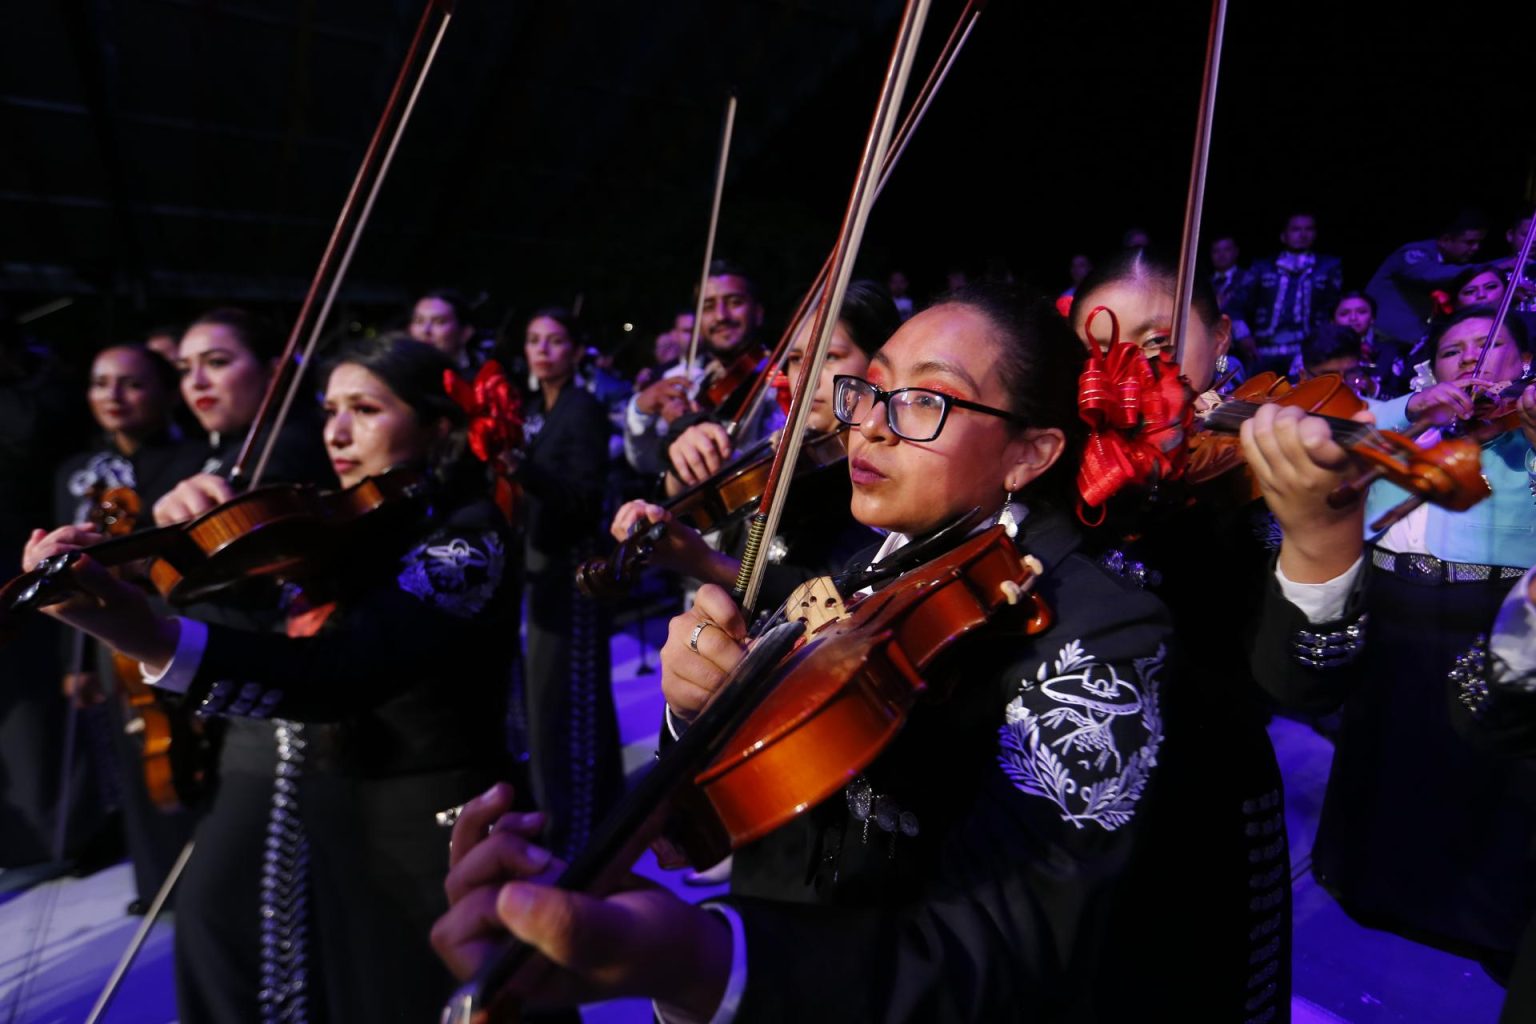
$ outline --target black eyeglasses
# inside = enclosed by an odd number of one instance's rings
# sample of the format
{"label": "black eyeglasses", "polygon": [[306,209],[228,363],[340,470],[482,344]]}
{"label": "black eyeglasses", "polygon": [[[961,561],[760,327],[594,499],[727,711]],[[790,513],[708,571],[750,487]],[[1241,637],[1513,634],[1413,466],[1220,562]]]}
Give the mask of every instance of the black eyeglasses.
{"label": "black eyeglasses", "polygon": [[887,406],[887,424],[898,437],[912,442],[927,442],[936,439],[942,431],[951,407],[957,407],[998,417],[1023,426],[1026,421],[1014,413],[951,396],[931,389],[911,387],[886,391],[859,377],[848,375],[837,375],[834,379],[834,413],[839,422],[855,427],[883,401]]}

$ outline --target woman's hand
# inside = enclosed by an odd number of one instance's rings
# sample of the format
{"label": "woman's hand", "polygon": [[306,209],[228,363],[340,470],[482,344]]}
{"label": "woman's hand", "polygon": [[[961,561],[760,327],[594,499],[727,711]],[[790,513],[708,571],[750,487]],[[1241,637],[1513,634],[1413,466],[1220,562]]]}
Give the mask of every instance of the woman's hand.
{"label": "woman's hand", "polygon": [[724,589],[716,585],[705,585],[698,590],[693,608],[670,621],[667,641],[661,651],[663,696],[673,714],[684,722],[691,722],[706,706],[734,668],[745,656],[746,624],[739,609]]}
{"label": "woman's hand", "polygon": [[654,546],[650,561],[657,567],[706,582],[727,586],[733,582],[739,570],[739,563],[736,559],[710,548],[696,529],[675,520],[669,509],[640,500],[633,500],[620,507],[610,527],[612,536],[621,542],[628,539],[638,527],[644,530],[649,524],[666,523],[668,527]]}
{"label": "woman's hand", "polygon": [[509,933],[541,952],[547,963],[539,969],[518,972],[503,995],[536,1007],[563,1006],[630,995],[653,998],[703,1020],[717,1007],[730,973],[731,947],[729,927],[716,916],[681,901],[668,892],[630,875],[621,890],[603,899],[552,887],[564,865],[532,841],[543,824],[543,816],[511,813],[512,787],[500,784],[465,806],[453,830],[450,871],[444,886],[451,906],[432,928],[432,946],[457,978],[468,979],[497,952]]}
{"label": "woman's hand", "polygon": [[1521,395],[1518,404],[1518,409],[1523,432],[1529,445],[1536,449],[1536,384],[1526,388]]}
{"label": "woman's hand", "polygon": [[83,550],[106,539],[101,530],[93,524],[61,526],[51,532],[37,529],[32,532],[24,548],[21,566],[24,572],[31,572],[37,568],[40,562],[52,556],[78,550]]}
{"label": "woman's hand", "polygon": [[1411,397],[1406,404],[1405,411],[1411,421],[1427,420],[1435,425],[1446,425],[1458,419],[1470,418],[1474,413],[1474,403],[1468,391],[1469,381],[1447,381],[1435,385]]}
{"label": "woman's hand", "polygon": [[203,473],[184,479],[154,504],[153,513],[156,525],[168,525],[189,520],[233,498],[234,493],[227,480],[214,474]]}
{"label": "woman's hand", "polygon": [[[180,629],[178,620],[157,615],[140,589],[124,583],[87,555],[70,568],[71,580],[78,589],[66,599],[46,606],[44,612],[101,640],[106,644],[158,671],[173,657]],[[34,530],[23,551],[23,569],[30,572],[44,559],[60,553],[85,549],[103,538],[94,527],[65,526],[50,532]]]}
{"label": "woman's hand", "polygon": [[[1329,507],[1326,498],[1356,473],[1348,453],[1332,438],[1328,423],[1297,408],[1270,404],[1262,406],[1240,429],[1245,458],[1283,532],[1279,564],[1286,578],[1299,583],[1322,583],[1342,575],[1362,555],[1364,501],[1356,501],[1342,510]],[[1363,410],[1353,418],[1370,423],[1370,414]]]}

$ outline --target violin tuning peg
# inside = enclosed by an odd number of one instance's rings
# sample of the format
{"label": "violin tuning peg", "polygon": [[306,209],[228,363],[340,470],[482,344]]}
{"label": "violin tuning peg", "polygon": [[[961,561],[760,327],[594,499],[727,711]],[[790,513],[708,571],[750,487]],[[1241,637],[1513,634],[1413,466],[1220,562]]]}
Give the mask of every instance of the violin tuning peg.
{"label": "violin tuning peg", "polygon": [[1024,589],[1021,585],[1012,580],[1005,580],[999,585],[1009,605],[1017,605],[1023,599]]}

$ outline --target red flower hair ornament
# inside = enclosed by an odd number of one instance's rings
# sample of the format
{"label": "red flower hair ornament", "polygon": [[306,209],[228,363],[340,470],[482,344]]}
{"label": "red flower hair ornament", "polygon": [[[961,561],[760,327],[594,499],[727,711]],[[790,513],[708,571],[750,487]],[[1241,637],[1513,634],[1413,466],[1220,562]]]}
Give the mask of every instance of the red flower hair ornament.
{"label": "red flower hair ornament", "polygon": [[520,395],[507,379],[499,363],[491,359],[482,365],[473,381],[465,381],[453,370],[444,370],[444,389],[449,396],[468,416],[467,441],[470,449],[479,460],[488,464],[497,479],[495,501],[511,521],[517,503],[518,489],[510,479],[517,467],[524,438]]}
{"label": "red flower hair ornament", "polygon": [[[1186,440],[1194,418],[1178,368],[1160,359],[1148,359],[1137,345],[1119,340],[1119,323],[1112,310],[1099,305],[1090,312],[1084,328],[1089,356],[1079,379],[1078,414],[1090,428],[1078,474],[1079,518],[1093,526],[1103,520],[1103,504],[1127,487],[1174,479],[1183,474],[1187,458]],[[1108,314],[1112,330],[1107,348],[1101,352],[1090,327],[1098,314]],[[1100,507],[1099,516],[1090,522],[1087,510]]]}
{"label": "red flower hair ornament", "polygon": [[520,447],[523,437],[523,422],[520,397],[507,379],[500,364],[492,359],[483,365],[472,382],[465,381],[453,370],[444,370],[444,388],[448,395],[466,414],[469,420],[468,441],[471,450],[481,461],[489,463],[501,455]]}

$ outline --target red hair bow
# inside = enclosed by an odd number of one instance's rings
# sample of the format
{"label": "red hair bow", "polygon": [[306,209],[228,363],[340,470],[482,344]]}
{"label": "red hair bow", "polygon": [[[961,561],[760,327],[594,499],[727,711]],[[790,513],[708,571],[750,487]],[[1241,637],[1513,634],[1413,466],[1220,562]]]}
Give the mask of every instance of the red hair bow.
{"label": "red hair bow", "polygon": [[444,370],[444,388],[451,399],[463,409],[469,418],[468,443],[474,454],[483,462],[495,463],[499,456],[521,446],[523,435],[523,422],[520,397],[508,381],[500,364],[491,359],[481,367],[473,382],[466,382],[453,370]]}
{"label": "red hair bow", "polygon": [[[1088,522],[1084,509],[1100,506],[1129,485],[1144,485],[1180,476],[1188,455],[1184,441],[1193,418],[1177,368],[1160,360],[1149,360],[1136,345],[1119,340],[1117,318],[1107,307],[1095,307],[1085,324],[1089,357],[1079,379],[1078,413],[1090,429],[1078,475],[1079,517]],[[1091,324],[1100,311],[1110,315],[1112,339],[1104,353],[1092,339]]]}

